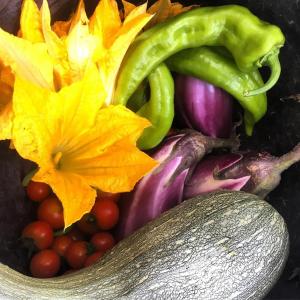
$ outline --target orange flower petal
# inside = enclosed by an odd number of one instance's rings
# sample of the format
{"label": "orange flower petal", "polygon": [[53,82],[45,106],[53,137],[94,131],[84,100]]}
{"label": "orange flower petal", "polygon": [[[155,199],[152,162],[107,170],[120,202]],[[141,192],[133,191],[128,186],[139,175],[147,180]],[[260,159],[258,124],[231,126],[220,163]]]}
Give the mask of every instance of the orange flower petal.
{"label": "orange flower petal", "polygon": [[123,0],[122,1],[124,12],[124,16],[122,17],[126,18],[132,10],[133,10],[137,7],[135,5],[127,1]]}

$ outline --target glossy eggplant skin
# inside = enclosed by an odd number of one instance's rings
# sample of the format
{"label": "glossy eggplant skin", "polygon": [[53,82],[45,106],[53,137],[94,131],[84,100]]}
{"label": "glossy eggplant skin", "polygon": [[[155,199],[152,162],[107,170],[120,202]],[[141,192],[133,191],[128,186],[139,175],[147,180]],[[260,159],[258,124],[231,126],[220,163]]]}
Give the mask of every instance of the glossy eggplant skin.
{"label": "glossy eggplant skin", "polygon": [[176,116],[184,127],[191,128],[199,131],[205,135],[213,137],[228,138],[232,131],[232,124],[233,102],[231,96],[223,90],[207,82],[191,76],[177,75],[175,81],[175,104]]}
{"label": "glossy eggplant skin", "polygon": [[247,173],[242,173],[232,178],[220,178],[220,174],[225,173],[227,170],[236,165],[243,159],[243,155],[238,153],[226,153],[228,154],[216,155],[210,155],[204,158],[197,165],[188,179],[185,184],[183,196],[184,199],[187,199],[210,192],[221,190],[234,190],[238,191],[243,189],[251,179],[251,174]]}

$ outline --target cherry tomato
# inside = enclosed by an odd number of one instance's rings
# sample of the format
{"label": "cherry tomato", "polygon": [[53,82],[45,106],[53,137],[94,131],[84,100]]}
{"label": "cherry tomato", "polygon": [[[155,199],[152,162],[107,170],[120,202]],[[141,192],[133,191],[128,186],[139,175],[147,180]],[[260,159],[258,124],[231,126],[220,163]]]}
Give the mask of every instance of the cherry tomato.
{"label": "cherry tomato", "polygon": [[67,235],[63,235],[55,238],[53,244],[52,243],[52,248],[55,252],[61,256],[64,256],[66,252],[66,251],[70,245],[73,241],[71,237]]}
{"label": "cherry tomato", "polygon": [[50,186],[45,183],[40,182],[30,181],[28,185],[27,186],[26,191],[28,196],[32,201],[36,201],[37,202],[41,201],[50,195],[51,191],[51,190]]}
{"label": "cherry tomato", "polygon": [[69,235],[73,241],[81,241],[85,240],[85,235],[76,227],[72,227],[72,229],[67,233],[68,237]]}
{"label": "cherry tomato", "polygon": [[88,213],[89,214],[85,214],[77,223],[78,228],[84,233],[90,235],[92,235],[99,231],[99,230],[96,219],[95,218],[93,215]]}
{"label": "cherry tomato", "polygon": [[36,221],[29,224],[23,229],[22,236],[23,238],[27,238],[32,239],[36,247],[41,250],[50,247],[53,241],[53,233],[52,229],[49,224],[43,221]]}
{"label": "cherry tomato", "polygon": [[84,267],[87,267],[96,263],[104,254],[104,252],[102,251],[98,251],[88,256],[84,263]]}
{"label": "cherry tomato", "polygon": [[54,251],[50,249],[46,249],[39,252],[32,257],[30,264],[30,271],[33,276],[39,278],[48,278],[52,277],[56,275],[60,268],[60,264],[61,264],[59,255]]}
{"label": "cherry tomato", "polygon": [[63,207],[61,203],[56,196],[51,196],[42,201],[42,202],[39,206],[37,211],[38,219],[46,222],[50,224],[50,226],[54,229],[60,229],[64,227]]}
{"label": "cherry tomato", "polygon": [[65,257],[69,265],[74,269],[79,269],[83,267],[86,259],[88,255],[88,243],[84,241],[75,241],[71,243],[66,252]]}
{"label": "cherry tomato", "polygon": [[108,200],[100,200],[95,202],[94,207],[93,207],[91,212],[95,217],[97,221],[97,223],[100,229],[104,230],[108,230],[112,228],[117,224],[119,217],[119,209],[117,205],[114,201]]}
{"label": "cherry tomato", "polygon": [[97,191],[97,197],[96,199],[97,201],[102,200],[111,200],[117,202],[118,202],[118,201],[120,197],[120,193],[111,193],[99,191]]}
{"label": "cherry tomato", "polygon": [[93,246],[94,246],[96,250],[105,252],[110,249],[115,245],[115,240],[113,236],[113,235],[108,232],[101,232],[94,234],[91,239],[91,242]]}

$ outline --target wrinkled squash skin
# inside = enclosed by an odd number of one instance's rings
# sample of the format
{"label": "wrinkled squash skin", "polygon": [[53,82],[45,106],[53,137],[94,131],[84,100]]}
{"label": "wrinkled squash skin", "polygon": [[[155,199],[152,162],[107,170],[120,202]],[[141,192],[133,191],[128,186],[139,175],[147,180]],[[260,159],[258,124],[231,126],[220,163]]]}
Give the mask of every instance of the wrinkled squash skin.
{"label": "wrinkled squash skin", "polygon": [[0,299],[138,299],[183,299],[187,300],[192,299],[261,299],[270,289],[278,278],[284,266],[288,253],[289,242],[287,229],[284,221],[272,206],[255,196],[240,192],[219,192],[191,199],[172,209],[121,242],[96,265],[69,275],[45,280],[34,279],[22,275],[3,265],[0,266]]}

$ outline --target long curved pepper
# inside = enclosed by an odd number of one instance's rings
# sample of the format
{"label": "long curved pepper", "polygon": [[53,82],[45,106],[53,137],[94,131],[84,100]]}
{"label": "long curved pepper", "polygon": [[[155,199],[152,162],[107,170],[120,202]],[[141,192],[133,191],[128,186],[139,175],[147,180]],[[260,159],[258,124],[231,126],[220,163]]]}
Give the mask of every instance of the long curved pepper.
{"label": "long curved pepper", "polygon": [[[115,104],[121,104],[125,105],[130,97],[141,83],[155,67],[172,55],[184,49],[205,46],[223,46],[231,53],[239,69],[244,72],[248,72],[254,69],[257,69],[258,63],[265,59],[265,64],[269,63],[273,70],[272,75],[262,91],[265,91],[275,83],[278,76],[278,64],[273,63],[271,57],[267,59],[268,54],[275,53],[284,44],[285,38],[279,27],[267,23],[261,20],[251,13],[247,8],[236,5],[226,5],[217,7],[206,7],[194,9],[169,19],[165,22],[155,26],[141,34],[130,47],[124,59],[120,70],[115,93]],[[251,93],[256,93],[259,91],[255,90]]]}

